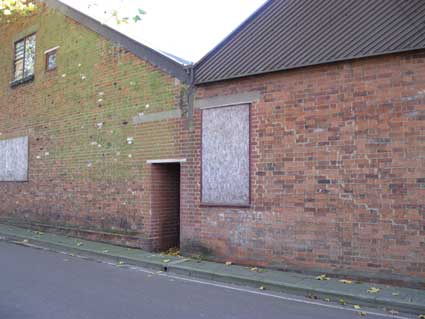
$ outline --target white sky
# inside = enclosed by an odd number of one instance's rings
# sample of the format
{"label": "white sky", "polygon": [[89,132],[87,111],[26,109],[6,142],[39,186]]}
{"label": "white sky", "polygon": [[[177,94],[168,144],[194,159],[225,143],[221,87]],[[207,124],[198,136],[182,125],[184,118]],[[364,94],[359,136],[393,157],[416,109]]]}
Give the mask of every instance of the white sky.
{"label": "white sky", "polygon": [[[87,0],[60,0],[65,3],[104,22],[133,38],[153,48],[165,51],[190,61],[196,62],[216,45],[259,7],[263,4],[266,0],[216,0],[212,1],[202,0]],[[137,13],[139,7],[148,13],[142,17],[142,21],[137,23],[131,22],[127,25],[117,25],[114,19],[107,20],[110,15],[103,12],[118,9],[120,15],[132,17]],[[96,2],[96,6],[88,6],[92,2]]]}

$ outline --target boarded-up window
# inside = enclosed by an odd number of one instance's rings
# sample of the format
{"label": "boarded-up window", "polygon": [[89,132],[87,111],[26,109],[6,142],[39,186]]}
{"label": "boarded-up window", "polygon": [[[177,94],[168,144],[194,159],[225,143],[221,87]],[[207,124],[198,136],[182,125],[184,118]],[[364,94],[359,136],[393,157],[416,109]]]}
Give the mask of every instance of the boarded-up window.
{"label": "boarded-up window", "polygon": [[238,105],[234,106],[206,109],[202,111],[202,203],[205,204],[217,205],[246,206],[250,204],[250,105]]}
{"label": "boarded-up window", "polygon": [[0,182],[19,182],[28,180],[28,137],[23,137],[19,138],[6,140],[0,140]]}

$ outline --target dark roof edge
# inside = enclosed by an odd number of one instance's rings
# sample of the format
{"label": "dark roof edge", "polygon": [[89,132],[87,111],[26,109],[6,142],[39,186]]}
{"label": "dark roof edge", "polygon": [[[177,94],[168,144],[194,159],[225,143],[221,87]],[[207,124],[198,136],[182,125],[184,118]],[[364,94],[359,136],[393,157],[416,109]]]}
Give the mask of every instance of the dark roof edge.
{"label": "dark roof edge", "polygon": [[261,75],[281,72],[304,68],[309,67],[317,66],[342,62],[346,62],[361,59],[376,57],[387,55],[403,53],[417,51],[425,50],[425,48],[410,48],[406,49],[400,50],[381,52],[367,55],[349,57],[315,63],[294,66],[283,68],[271,70],[261,71],[249,73],[227,77],[209,80],[207,81],[196,81],[195,77],[195,85],[199,85],[208,84],[230,80],[232,80]]}
{"label": "dark roof edge", "polygon": [[217,51],[225,44],[228,42],[237,34],[262,13],[273,1],[272,0],[268,0],[262,5],[247,18],[228,35],[212,49],[202,57],[199,61],[194,64],[194,69],[200,64],[207,59]]}
{"label": "dark roof edge", "polygon": [[40,0],[50,7],[55,9],[70,18],[85,26],[96,33],[105,38],[120,45],[140,58],[149,62],[163,71],[185,83],[189,83],[190,79],[187,69],[188,67],[183,65],[163,54],[135,40],[81,12],[57,0]]}

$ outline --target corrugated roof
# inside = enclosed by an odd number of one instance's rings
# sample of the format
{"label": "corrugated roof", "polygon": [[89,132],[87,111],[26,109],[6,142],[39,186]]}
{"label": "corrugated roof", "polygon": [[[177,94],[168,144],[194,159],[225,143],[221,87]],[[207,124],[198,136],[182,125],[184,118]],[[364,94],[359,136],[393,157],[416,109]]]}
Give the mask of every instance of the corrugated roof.
{"label": "corrugated roof", "polygon": [[358,58],[425,48],[425,0],[269,0],[256,12],[222,42],[195,65],[195,79],[198,84],[211,82],[283,70]]}

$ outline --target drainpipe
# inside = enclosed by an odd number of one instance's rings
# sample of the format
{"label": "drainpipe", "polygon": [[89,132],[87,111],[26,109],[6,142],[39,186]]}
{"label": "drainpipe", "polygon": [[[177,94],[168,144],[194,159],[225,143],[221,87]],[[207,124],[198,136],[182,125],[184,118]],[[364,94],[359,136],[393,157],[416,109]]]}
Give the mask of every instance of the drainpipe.
{"label": "drainpipe", "polygon": [[191,64],[186,67],[186,73],[187,71],[189,77],[188,88],[186,92],[186,96],[188,108],[188,130],[191,131],[193,130],[193,124],[194,106],[194,102],[196,90],[195,85],[195,75],[194,66],[195,65]]}

